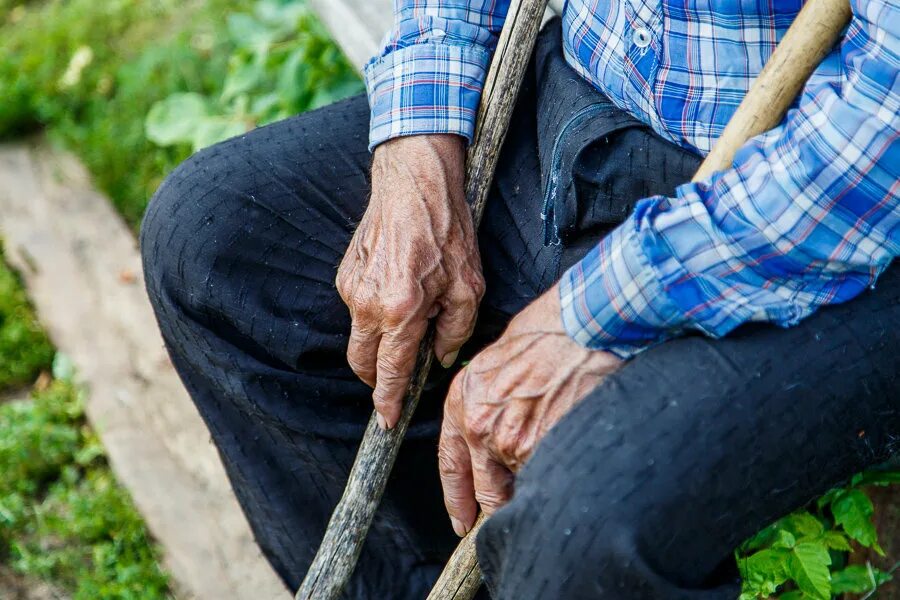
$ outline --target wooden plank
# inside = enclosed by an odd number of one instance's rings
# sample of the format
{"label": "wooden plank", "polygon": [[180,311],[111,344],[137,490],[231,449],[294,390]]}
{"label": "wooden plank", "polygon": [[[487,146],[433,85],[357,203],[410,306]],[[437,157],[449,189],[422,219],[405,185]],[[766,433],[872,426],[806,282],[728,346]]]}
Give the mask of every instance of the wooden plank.
{"label": "wooden plank", "polygon": [[88,389],[86,411],[107,449],[114,472],[131,493],[152,532],[165,548],[165,565],[173,575],[180,596],[202,599],[243,598],[250,600],[282,598],[289,595],[260,552],[236,502],[206,428],[184,390],[166,354],[144,290],[136,239],[104,197],[92,190],[88,176],[75,159],[38,141],[24,145],[0,145],[0,234],[4,237],[10,262],[21,271],[30,296],[54,343],[76,363],[79,379]]}
{"label": "wooden plank", "polygon": [[[393,22],[393,0],[308,0],[311,6],[352,63],[361,70],[371,57],[379,51],[381,41]],[[561,14],[564,0],[550,0],[550,7],[545,14],[545,21],[555,14]]]}

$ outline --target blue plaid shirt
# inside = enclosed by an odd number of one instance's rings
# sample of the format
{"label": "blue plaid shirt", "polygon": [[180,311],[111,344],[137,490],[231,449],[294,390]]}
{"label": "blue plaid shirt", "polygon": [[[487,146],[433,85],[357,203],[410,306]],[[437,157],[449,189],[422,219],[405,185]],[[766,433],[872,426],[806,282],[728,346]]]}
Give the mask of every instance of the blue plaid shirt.
{"label": "blue plaid shirt", "polygon": [[[841,43],[816,70],[797,103],[778,127],[749,141],[738,153],[731,168],[700,182],[681,185],[674,196],[642,199],[631,216],[561,277],[562,322],[572,338],[589,347],[609,350],[625,358],[690,328],[718,338],[746,321],[767,321],[789,327],[826,304],[848,301],[870,285],[900,251],[900,133],[900,8],[895,0],[851,0],[853,19]],[[801,0],[747,3],[736,0],[568,0],[563,16],[564,53],[570,65],[615,103],[673,142],[706,154],[801,7]],[[383,51],[366,66],[366,77],[372,113],[371,146],[397,136],[427,133],[455,133],[471,139],[482,84],[509,0],[396,0],[396,25],[386,38]]]}

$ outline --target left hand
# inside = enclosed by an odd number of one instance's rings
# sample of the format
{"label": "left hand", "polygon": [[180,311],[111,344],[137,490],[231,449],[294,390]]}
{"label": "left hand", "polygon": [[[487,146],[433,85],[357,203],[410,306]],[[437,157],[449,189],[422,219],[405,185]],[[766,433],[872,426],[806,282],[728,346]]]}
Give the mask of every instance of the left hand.
{"label": "left hand", "polygon": [[476,356],[454,379],[446,399],[439,451],[439,465],[446,506],[456,533],[461,536],[470,530],[476,518],[478,506],[489,515],[508,501],[512,493],[513,476],[529,457],[539,441],[551,427],[608,374],[616,369],[622,361],[610,353],[584,348],[569,337],[561,322],[558,286],[554,286],[516,316],[499,339]]}

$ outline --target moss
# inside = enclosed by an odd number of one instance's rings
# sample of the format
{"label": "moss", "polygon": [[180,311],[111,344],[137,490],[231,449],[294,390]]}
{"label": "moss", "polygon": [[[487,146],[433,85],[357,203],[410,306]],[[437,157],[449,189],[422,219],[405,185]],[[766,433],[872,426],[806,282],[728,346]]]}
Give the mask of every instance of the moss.
{"label": "moss", "polygon": [[69,382],[57,380],[30,400],[0,405],[0,470],[4,475],[0,482],[0,561],[8,563],[17,573],[50,581],[71,592],[76,600],[119,599],[160,599],[169,597],[167,577],[159,567],[159,553],[127,494],[117,485],[106,461],[102,447],[85,420],[79,391]]}
{"label": "moss", "polygon": [[40,371],[49,367],[53,354],[53,349],[41,327],[33,310],[29,304],[20,281],[16,274],[6,266],[2,242],[0,242],[0,392],[25,385],[33,381]]}

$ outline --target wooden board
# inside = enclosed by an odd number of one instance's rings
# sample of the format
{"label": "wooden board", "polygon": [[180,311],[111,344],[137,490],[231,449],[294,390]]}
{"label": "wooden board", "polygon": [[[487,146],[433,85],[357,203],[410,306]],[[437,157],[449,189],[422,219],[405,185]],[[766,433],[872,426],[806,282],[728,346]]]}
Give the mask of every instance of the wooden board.
{"label": "wooden board", "polygon": [[84,170],[73,157],[50,148],[44,141],[36,140],[28,144],[0,145],[0,234],[5,240],[8,258],[22,274],[30,297],[56,346],[74,360],[80,381],[88,387],[87,413],[107,449],[114,472],[131,493],[149,528],[165,549],[165,565],[173,575],[181,598],[265,600],[290,596],[256,546],[247,523],[234,498],[206,428],[184,390],[167,357],[142,284],[140,260],[134,236],[103,196],[94,191]]}

